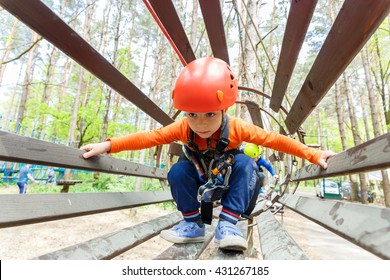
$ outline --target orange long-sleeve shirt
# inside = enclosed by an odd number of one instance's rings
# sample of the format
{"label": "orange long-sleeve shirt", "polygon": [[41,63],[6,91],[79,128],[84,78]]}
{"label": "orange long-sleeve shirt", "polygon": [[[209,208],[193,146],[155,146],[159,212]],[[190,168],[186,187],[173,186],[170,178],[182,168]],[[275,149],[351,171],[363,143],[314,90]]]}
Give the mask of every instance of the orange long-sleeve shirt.
{"label": "orange long-sleeve shirt", "polygon": [[[283,135],[278,134],[274,132],[268,132],[261,128],[250,123],[246,122],[241,119],[229,116],[229,137],[230,142],[227,149],[237,149],[242,142],[252,143],[306,159],[311,162],[317,164],[322,152],[309,147],[295,140]],[[186,144],[190,136],[190,128],[186,117],[167,126],[151,131],[134,133],[126,136],[111,138],[107,139],[112,145],[110,153],[114,153],[126,150],[136,150],[148,148],[159,145],[173,143],[171,142],[179,141]],[[195,142],[198,146],[200,150],[207,150],[207,140],[195,135]],[[217,141],[211,141],[215,144],[220,137],[221,131],[219,130],[210,138]]]}

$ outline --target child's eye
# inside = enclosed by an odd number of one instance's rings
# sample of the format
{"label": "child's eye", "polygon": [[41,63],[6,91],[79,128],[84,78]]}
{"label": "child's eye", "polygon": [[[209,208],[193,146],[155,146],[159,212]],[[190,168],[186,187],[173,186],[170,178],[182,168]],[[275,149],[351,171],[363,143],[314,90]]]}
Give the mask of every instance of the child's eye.
{"label": "child's eye", "polygon": [[214,117],[215,115],[216,114],[211,112],[206,114],[208,115],[206,116],[210,117]]}
{"label": "child's eye", "polygon": [[188,117],[193,118],[197,115],[194,113],[187,113]]}

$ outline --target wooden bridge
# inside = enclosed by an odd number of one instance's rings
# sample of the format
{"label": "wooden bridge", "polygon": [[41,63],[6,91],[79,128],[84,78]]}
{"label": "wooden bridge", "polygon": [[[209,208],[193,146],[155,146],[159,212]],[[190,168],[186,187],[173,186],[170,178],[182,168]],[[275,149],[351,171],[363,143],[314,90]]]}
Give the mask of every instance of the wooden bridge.
{"label": "wooden bridge", "polygon": [[[161,191],[117,193],[68,193],[25,195],[0,195],[0,228],[9,228],[136,207],[172,201],[171,193],[163,188],[166,184],[166,171],[161,169],[106,156],[99,156],[86,161],[82,157],[83,151],[53,143],[0,131],[0,160],[13,162],[30,163],[60,167],[158,179],[162,187]],[[389,13],[390,0],[346,0],[329,33],[290,110],[284,109],[281,104],[306,33],[316,1],[292,1],[272,94],[268,95],[241,86],[240,90],[249,90],[268,98],[271,109],[286,114],[285,123],[280,126],[287,135],[296,135],[304,143],[304,137],[300,127]],[[0,5],[113,89],[161,124],[167,125],[175,121],[130,81],[57,15],[39,0],[0,0]],[[390,210],[386,208],[335,201],[327,201],[300,196],[291,192],[283,192],[279,200],[286,208],[291,209],[383,259],[390,259]],[[158,235],[161,230],[171,227],[181,221],[182,217],[177,211],[173,213],[78,244],[36,257],[36,259],[111,259]],[[284,186],[295,184],[296,188],[301,181],[390,168],[390,134],[386,133],[332,157],[326,171],[314,165],[307,165],[298,170],[291,167],[285,177]],[[248,240],[259,239],[263,260],[308,259],[306,255],[269,210],[259,202],[252,220],[244,220],[240,222],[246,230]],[[196,58],[190,45],[174,6],[171,1],[150,0],[145,2],[156,15],[161,25],[168,33],[183,62],[188,63]],[[214,57],[229,61],[224,31],[219,0],[200,0],[200,5]],[[213,232],[210,227],[205,243],[173,245],[155,259],[198,259],[213,239]],[[259,104],[243,101],[247,107],[254,123],[261,127],[262,123]],[[248,252],[233,254],[217,250],[212,259],[246,259]],[[172,143],[169,156],[177,157],[177,144]],[[260,236],[253,236],[252,230],[256,226]],[[72,229],[67,229],[66,235],[72,235]]]}

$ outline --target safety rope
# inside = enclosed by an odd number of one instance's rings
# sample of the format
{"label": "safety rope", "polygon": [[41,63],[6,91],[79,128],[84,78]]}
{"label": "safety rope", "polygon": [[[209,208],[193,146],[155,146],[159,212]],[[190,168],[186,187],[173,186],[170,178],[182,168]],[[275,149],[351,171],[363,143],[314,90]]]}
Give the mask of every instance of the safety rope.
{"label": "safety rope", "polygon": [[167,39],[171,45],[178,56],[183,65],[184,66],[188,65],[186,61],[180,52],[170,36],[164,26],[155,12],[153,8],[150,4],[148,0],[144,0],[143,2],[153,17]]}

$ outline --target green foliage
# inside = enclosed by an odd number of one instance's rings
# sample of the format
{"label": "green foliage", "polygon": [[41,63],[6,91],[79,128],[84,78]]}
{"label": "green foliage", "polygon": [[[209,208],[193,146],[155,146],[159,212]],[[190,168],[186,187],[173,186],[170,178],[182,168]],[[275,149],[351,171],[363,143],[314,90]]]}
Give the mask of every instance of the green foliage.
{"label": "green foliage", "polygon": [[[42,193],[58,193],[61,191],[62,187],[63,186],[58,186],[54,184],[45,184],[41,182],[42,183],[36,184],[29,184],[28,186],[27,193],[37,193],[35,194]],[[17,189],[17,186],[15,186],[16,187]],[[16,183],[14,184],[16,185]]]}
{"label": "green foliage", "polygon": [[176,205],[172,202],[164,202],[160,204],[160,205],[163,210],[169,210],[173,211],[177,210],[177,209]]}
{"label": "green foliage", "polygon": [[[82,182],[69,187],[69,192],[75,193],[98,192],[133,192],[137,177],[131,176],[125,176],[100,173],[95,180],[94,177],[93,172],[78,173],[73,172],[72,180],[81,180]],[[37,183],[28,185],[28,193],[60,193],[62,186],[54,184],[46,184],[44,180]],[[160,191],[162,188],[158,180],[154,179],[143,178],[141,185],[141,191]],[[0,181],[0,188],[17,188],[16,183],[7,183]],[[169,209],[169,203],[163,207]]]}
{"label": "green foliage", "polygon": [[[336,152],[342,152],[343,150],[341,145],[339,129],[337,123],[335,125],[334,118],[329,117],[333,114],[335,114],[335,107],[333,110],[329,110],[323,109],[320,110],[320,115],[322,131],[320,133],[320,138],[318,135],[318,121],[316,117],[309,117],[306,121],[304,127],[306,133],[305,140],[306,144],[318,144],[319,138],[322,143],[324,149],[328,149],[332,150]],[[353,143],[351,138],[348,138],[351,144]]]}
{"label": "green foliage", "polygon": [[1,180],[0,181],[0,188],[5,187],[6,187],[9,185],[6,183]]}

